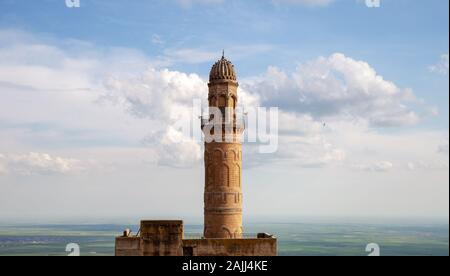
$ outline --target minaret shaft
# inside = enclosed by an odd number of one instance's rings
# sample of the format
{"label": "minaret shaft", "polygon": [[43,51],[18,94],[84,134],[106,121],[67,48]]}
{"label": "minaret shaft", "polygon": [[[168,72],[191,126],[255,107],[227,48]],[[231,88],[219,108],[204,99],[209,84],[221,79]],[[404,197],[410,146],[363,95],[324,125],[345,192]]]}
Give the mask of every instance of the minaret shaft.
{"label": "minaret shaft", "polygon": [[[243,126],[239,126],[236,121],[235,110],[238,98],[237,93],[238,85],[233,65],[223,57],[212,67],[209,86],[209,98],[210,114],[213,109],[224,111],[226,110],[231,111],[231,123],[234,127],[223,132],[228,136],[233,138],[230,140],[215,140],[211,142],[205,142],[205,182],[204,205],[204,238],[242,238],[243,229],[242,224],[242,202],[243,198],[241,181],[242,175],[242,146],[240,140],[243,130]],[[211,115],[208,122],[201,125],[206,137],[212,131],[206,127],[217,123],[211,121]],[[225,121],[225,113],[223,117]]]}

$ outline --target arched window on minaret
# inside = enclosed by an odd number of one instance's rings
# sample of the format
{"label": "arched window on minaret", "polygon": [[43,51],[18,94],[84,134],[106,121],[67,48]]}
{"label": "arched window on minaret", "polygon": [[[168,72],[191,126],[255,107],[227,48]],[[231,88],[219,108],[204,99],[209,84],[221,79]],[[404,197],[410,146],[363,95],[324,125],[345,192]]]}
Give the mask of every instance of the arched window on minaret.
{"label": "arched window on minaret", "polygon": [[222,115],[222,117],[225,117],[225,110],[227,105],[226,98],[226,97],[222,95],[222,96],[219,97],[219,103],[218,103],[220,111]]}

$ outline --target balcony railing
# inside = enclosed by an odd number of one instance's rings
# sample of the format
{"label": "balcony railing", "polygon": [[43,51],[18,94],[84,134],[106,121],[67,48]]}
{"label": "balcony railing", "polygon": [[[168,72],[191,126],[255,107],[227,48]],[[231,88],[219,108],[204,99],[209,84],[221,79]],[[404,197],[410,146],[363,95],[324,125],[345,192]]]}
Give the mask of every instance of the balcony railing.
{"label": "balcony railing", "polygon": [[244,130],[246,127],[245,117],[241,116],[236,116],[236,118],[228,120],[217,120],[213,118],[211,118],[201,117],[201,128],[203,129],[205,126],[210,125],[212,130],[215,126],[219,126],[222,125],[222,127],[227,127],[242,130]]}

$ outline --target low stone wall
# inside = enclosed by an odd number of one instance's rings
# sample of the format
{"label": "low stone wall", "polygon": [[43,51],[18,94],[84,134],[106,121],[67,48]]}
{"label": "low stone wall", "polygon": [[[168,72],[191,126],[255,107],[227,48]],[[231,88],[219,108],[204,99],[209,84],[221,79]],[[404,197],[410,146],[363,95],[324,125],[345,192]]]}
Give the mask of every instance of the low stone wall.
{"label": "low stone wall", "polygon": [[142,256],[141,245],[140,247],[141,242],[141,238],[139,237],[117,237],[115,241],[115,255],[118,256]]}
{"label": "low stone wall", "polygon": [[183,221],[141,221],[140,233],[141,239],[141,248],[143,256],[182,256],[183,254],[182,248],[183,230]]}
{"label": "low stone wall", "polygon": [[277,256],[277,240],[273,238],[268,238],[266,239],[203,239],[183,240],[183,246],[184,252],[192,252],[193,256]]}
{"label": "low stone wall", "polygon": [[267,234],[259,234],[258,238],[250,239],[183,239],[183,221],[142,221],[140,236],[126,237],[128,236],[117,237],[115,251],[116,256],[277,256],[277,240]]}

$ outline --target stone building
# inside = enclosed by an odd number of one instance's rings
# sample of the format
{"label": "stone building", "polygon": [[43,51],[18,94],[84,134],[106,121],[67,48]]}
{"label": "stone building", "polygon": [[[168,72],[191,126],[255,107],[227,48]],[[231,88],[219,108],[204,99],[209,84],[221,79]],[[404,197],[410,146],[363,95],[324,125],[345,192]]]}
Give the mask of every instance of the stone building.
{"label": "stone building", "polygon": [[238,84],[234,67],[224,56],[213,66],[210,74],[208,102],[209,100],[210,117],[202,121],[202,127],[205,137],[205,152],[204,159],[205,163],[204,226],[204,238],[241,238],[243,233],[242,220],[242,202],[243,198],[241,181],[242,169],[242,153],[241,136],[244,130],[244,124],[237,118],[236,109],[238,98],[237,90]]}
{"label": "stone building", "polygon": [[236,108],[238,101],[238,85],[236,73],[233,64],[229,61],[224,56],[212,66],[209,82],[209,116],[202,119],[201,125],[205,138],[205,150],[204,154],[205,172],[204,213],[204,233],[201,239],[184,239],[183,221],[141,221],[140,230],[137,236],[130,236],[129,231],[125,231],[123,236],[116,238],[116,244],[115,255],[120,256],[274,256],[277,252],[277,240],[269,234],[259,234],[253,238],[243,238],[242,205],[243,200],[242,187],[242,150],[241,137],[244,131],[245,125],[236,112]]}

